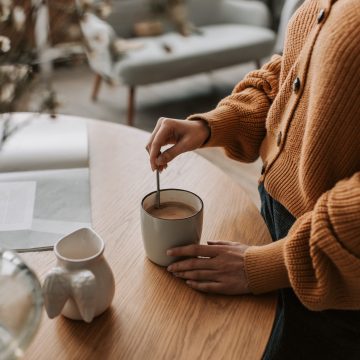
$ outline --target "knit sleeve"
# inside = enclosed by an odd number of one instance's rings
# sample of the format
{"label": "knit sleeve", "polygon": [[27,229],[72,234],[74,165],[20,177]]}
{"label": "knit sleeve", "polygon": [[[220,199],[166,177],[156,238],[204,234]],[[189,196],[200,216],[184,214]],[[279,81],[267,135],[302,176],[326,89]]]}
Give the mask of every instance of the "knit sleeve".
{"label": "knit sleeve", "polygon": [[249,248],[245,257],[245,265],[251,289],[254,293],[261,293],[291,286],[302,303],[308,308],[314,310],[337,309],[360,309],[360,171],[350,178],[341,181],[331,190],[322,195],[318,200],[313,211],[306,213],[296,221],[286,238],[265,246]]}
{"label": "knit sleeve", "polygon": [[250,162],[256,160],[259,155],[259,149],[266,132],[265,125],[266,117],[273,100],[278,93],[281,62],[281,55],[274,55],[269,63],[265,64],[261,69],[251,72],[240,82],[236,86],[231,95],[223,99],[214,110],[201,114],[191,115],[187,120],[204,120],[209,124],[211,131],[211,135],[205,146],[219,146],[224,147],[226,152],[229,157],[246,162]]}

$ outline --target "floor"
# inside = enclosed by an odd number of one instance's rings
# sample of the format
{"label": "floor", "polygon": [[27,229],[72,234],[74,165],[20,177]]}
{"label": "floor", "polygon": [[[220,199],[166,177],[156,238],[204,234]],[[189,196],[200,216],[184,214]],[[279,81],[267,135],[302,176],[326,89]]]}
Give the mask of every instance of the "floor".
{"label": "floor", "polygon": [[[220,99],[229,94],[237,81],[242,79],[245,74],[254,69],[255,64],[249,63],[208,74],[202,74],[169,82],[145,86],[137,89],[136,98],[136,108],[135,127],[151,132],[155,125],[158,118],[162,116],[182,119],[191,114],[207,111],[214,108]],[[94,103],[89,100],[94,80],[94,76],[88,67],[83,65],[62,66],[54,70],[53,84],[61,103],[59,113],[75,115],[126,124],[127,90],[124,86],[110,86],[103,83],[100,89],[98,101]],[[252,164],[243,164],[227,158],[221,149],[217,148],[197,150],[200,154],[223,170],[246,190],[248,194],[258,207],[259,201],[257,190],[257,180],[261,166],[260,160]]]}

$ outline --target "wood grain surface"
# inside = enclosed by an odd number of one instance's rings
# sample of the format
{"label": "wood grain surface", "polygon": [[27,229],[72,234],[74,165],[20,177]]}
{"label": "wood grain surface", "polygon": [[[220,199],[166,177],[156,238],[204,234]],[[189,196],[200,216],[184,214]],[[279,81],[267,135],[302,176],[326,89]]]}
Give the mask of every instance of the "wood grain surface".
{"label": "wood grain surface", "polygon": [[[274,294],[263,296],[221,296],[204,294],[188,288],[182,280],[174,277],[164,269],[152,263],[146,258],[142,244],[140,224],[140,200],[155,188],[155,174],[151,172],[145,147],[149,133],[119,125],[94,121],[89,121],[91,192],[93,227],[106,242],[105,255],[115,275],[116,289],[112,307],[90,324],[68,320],[62,317],[50,321],[45,313],[38,333],[25,355],[26,359],[232,359],[260,359],[269,337],[275,313],[276,298]],[[271,240],[257,209],[239,186],[213,165],[195,153],[186,153],[177,158],[161,176],[162,188],[176,187],[193,191],[203,198],[205,211],[202,242],[211,239],[241,241],[250,244],[264,244]],[[45,273],[56,263],[53,252],[22,254],[26,261],[36,272],[42,280]]]}

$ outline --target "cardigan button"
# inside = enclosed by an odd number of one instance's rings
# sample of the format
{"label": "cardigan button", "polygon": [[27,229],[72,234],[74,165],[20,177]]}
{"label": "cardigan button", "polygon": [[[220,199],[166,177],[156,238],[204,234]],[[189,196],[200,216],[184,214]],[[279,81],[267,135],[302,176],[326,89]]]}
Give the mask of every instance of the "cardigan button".
{"label": "cardigan button", "polygon": [[299,91],[301,84],[299,77],[296,77],[296,78],[293,83],[293,90],[295,93]]}
{"label": "cardigan button", "polygon": [[267,161],[265,161],[262,166],[261,172],[261,176],[262,175],[265,173],[267,165]]}
{"label": "cardigan button", "polygon": [[318,23],[321,23],[325,17],[325,10],[323,9],[321,9],[318,15],[317,20]]}
{"label": "cardigan button", "polygon": [[281,130],[278,134],[277,139],[277,146],[279,147],[281,144],[282,137],[282,133]]}

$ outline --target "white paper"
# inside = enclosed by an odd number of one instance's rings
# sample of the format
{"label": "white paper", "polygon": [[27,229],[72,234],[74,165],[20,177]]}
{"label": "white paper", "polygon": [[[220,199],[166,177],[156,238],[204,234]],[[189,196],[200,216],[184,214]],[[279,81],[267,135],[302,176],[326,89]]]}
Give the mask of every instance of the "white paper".
{"label": "white paper", "polygon": [[0,247],[20,251],[35,251],[52,249],[53,245],[63,236],[80,228],[91,227],[90,189],[89,176],[89,169],[83,168],[81,169],[49,170],[43,171],[13,172],[0,174],[0,184],[12,182],[36,182],[36,192],[32,223],[31,227],[25,230],[9,231],[0,231]]}
{"label": "white paper", "polygon": [[88,222],[61,221],[41,219],[37,218],[33,220],[32,229],[34,231],[52,233],[66,235],[72,232],[81,228],[89,227],[91,226],[90,221]]}
{"label": "white paper", "polygon": [[32,181],[28,181],[24,182],[0,182],[0,231],[26,230],[31,228],[32,224],[34,208],[36,187],[36,182]]}

